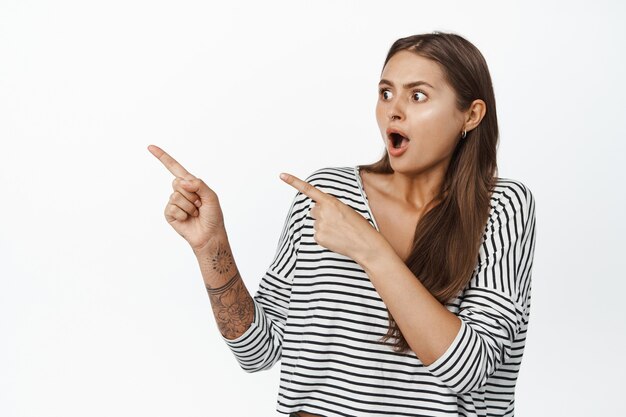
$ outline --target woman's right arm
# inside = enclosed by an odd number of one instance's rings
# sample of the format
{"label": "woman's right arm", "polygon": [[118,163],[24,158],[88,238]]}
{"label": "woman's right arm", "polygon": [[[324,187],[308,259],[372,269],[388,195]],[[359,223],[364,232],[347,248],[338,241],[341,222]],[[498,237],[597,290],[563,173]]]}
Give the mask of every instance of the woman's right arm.
{"label": "woman's right arm", "polygon": [[254,318],[254,308],[253,301],[240,276],[232,254],[225,229],[223,215],[217,194],[200,179],[195,177],[173,158],[157,146],[151,145],[147,148],[175,177],[172,183],[173,191],[164,210],[165,217],[169,224],[188,242],[197,258],[219,330],[226,339],[235,339],[248,329]]}
{"label": "woman's right arm", "polygon": [[[165,209],[165,216],[168,222],[190,245],[197,258],[219,330],[241,367],[249,373],[271,368],[282,356],[282,343],[299,243],[304,223],[312,204],[312,200],[300,192],[295,195],[285,221],[274,258],[263,277],[255,296],[251,297],[238,271],[229,243],[217,195],[200,179],[196,178],[165,152],[152,144],[148,150],[163,163],[170,172],[176,176],[173,182],[173,192]],[[312,180],[313,174],[305,180]]]}

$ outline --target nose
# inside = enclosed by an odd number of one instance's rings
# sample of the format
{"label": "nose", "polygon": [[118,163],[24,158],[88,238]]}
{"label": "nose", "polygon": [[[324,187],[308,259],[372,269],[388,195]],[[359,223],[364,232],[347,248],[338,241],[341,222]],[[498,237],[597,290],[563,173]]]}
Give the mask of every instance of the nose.
{"label": "nose", "polygon": [[400,102],[401,101],[396,99],[389,103],[389,106],[387,114],[389,121],[400,120],[404,119],[404,111],[401,107]]}

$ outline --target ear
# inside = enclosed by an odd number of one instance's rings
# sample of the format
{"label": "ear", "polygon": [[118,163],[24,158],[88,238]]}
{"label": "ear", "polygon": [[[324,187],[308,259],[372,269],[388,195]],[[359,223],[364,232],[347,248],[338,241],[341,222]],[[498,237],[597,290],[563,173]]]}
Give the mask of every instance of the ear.
{"label": "ear", "polygon": [[479,125],[482,119],[486,113],[486,105],[484,101],[480,99],[475,99],[471,104],[469,108],[465,114],[465,123],[463,128],[469,132]]}

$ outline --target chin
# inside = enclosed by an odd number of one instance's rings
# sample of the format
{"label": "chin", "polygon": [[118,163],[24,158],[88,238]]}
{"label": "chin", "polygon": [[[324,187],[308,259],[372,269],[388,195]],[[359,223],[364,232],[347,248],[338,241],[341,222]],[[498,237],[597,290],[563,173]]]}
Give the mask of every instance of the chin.
{"label": "chin", "polygon": [[407,158],[400,160],[395,160],[390,156],[390,164],[394,172],[400,174],[410,175],[414,175],[425,171],[429,168],[429,165],[426,165],[422,162],[421,162],[416,158],[411,159]]}
{"label": "chin", "polygon": [[395,161],[393,157],[389,157],[391,167],[392,167],[395,172],[401,173],[405,173],[413,171],[417,168],[415,161],[405,160],[402,161],[396,160]]}

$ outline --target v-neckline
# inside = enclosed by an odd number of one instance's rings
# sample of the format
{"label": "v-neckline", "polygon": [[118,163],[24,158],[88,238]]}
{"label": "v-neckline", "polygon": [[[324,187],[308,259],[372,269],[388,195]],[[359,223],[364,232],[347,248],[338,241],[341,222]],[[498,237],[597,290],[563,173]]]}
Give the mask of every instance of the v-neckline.
{"label": "v-neckline", "polygon": [[367,195],[364,189],[363,183],[360,174],[360,167],[357,165],[353,167],[354,172],[360,192],[367,210],[369,215],[372,220],[377,231],[380,232],[378,225],[371,209]]}

